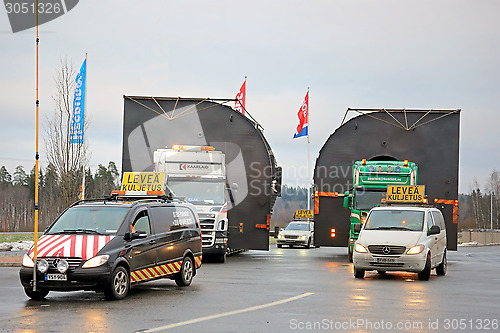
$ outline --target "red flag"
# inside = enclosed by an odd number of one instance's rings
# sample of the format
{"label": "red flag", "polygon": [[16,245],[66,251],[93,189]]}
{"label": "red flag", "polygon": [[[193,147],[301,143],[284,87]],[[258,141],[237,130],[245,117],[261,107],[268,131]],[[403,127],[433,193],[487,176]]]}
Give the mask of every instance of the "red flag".
{"label": "red flag", "polygon": [[235,106],[234,108],[235,110],[240,112],[243,114],[245,114],[245,109],[246,89],[246,80],[245,80],[241,87],[239,92],[236,96],[235,99],[237,99],[235,102]]}
{"label": "red flag", "polygon": [[295,138],[308,135],[308,108],[309,90],[306,95],[303,103],[297,115],[298,115],[299,121],[299,125],[298,125],[295,133],[293,138]]}

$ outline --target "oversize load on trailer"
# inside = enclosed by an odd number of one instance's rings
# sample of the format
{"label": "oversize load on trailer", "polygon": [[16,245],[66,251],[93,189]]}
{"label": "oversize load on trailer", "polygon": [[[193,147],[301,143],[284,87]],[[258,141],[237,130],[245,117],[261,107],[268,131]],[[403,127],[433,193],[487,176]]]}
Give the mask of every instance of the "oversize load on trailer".
{"label": "oversize load on trailer", "polygon": [[[231,189],[231,196],[228,191],[229,247],[237,249],[268,249],[269,233],[266,228],[257,228],[256,224],[266,226],[267,216],[271,211],[276,197],[271,185],[276,178],[277,168],[273,153],[257,123],[222,103],[234,105],[234,100],[215,100],[196,98],[180,98],[124,96],[124,107],[122,168],[123,172],[153,172],[153,154],[155,150],[176,145],[195,146],[211,146],[225,154],[226,164],[226,187]],[[183,164],[175,166],[182,171]]]}
{"label": "oversize load on trailer", "polygon": [[410,186],[394,185],[389,185],[387,189],[387,196],[386,201],[389,202],[410,203],[414,203],[423,202],[425,191],[425,186],[423,185]]}
{"label": "oversize load on trailer", "polygon": [[[330,136],[321,149],[315,165],[314,180],[317,191],[344,193],[352,188],[352,164],[364,158],[368,161],[397,161],[410,160],[418,165],[418,184],[424,184],[429,203],[437,199],[458,200],[459,135],[460,121],[460,110],[363,110],[363,114],[349,120],[339,127]],[[315,244],[322,246],[347,246],[349,235],[349,210],[343,208],[343,200],[339,198],[319,196],[319,214],[315,216]],[[448,249],[457,250],[457,224],[453,222],[453,205],[439,206],[445,218],[447,229]],[[335,229],[335,237],[331,237],[331,229]]]}

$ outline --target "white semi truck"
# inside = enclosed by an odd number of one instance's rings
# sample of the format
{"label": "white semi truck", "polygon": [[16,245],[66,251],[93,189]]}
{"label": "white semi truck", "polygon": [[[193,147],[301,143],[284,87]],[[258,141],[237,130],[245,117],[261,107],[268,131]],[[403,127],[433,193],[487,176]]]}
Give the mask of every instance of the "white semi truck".
{"label": "white semi truck", "polygon": [[227,214],[228,204],[226,199],[230,194],[227,189],[225,155],[220,151],[216,151],[212,146],[198,146],[174,145],[170,148],[158,149],[154,152],[154,171],[165,173],[165,187],[176,196],[184,198],[195,206],[198,212],[202,233],[203,257],[213,257],[216,261],[224,262],[226,257],[228,234],[228,219]]}

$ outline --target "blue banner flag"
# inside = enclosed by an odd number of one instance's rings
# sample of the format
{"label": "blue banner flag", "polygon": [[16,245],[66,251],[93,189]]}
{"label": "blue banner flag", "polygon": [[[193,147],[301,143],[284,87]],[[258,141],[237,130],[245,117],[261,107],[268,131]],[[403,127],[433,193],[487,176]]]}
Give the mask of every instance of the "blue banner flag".
{"label": "blue banner flag", "polygon": [[71,118],[70,127],[70,143],[83,143],[84,127],[85,92],[86,70],[86,61],[85,59],[78,74],[77,73],[75,92],[73,106],[73,113]]}

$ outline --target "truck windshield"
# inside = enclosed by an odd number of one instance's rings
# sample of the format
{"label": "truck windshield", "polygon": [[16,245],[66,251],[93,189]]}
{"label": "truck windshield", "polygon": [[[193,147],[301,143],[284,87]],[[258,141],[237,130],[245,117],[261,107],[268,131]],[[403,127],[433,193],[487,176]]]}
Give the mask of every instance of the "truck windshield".
{"label": "truck windshield", "polygon": [[309,225],[308,223],[289,223],[285,229],[286,230],[304,231],[308,231],[310,230]]}
{"label": "truck windshield", "polygon": [[356,190],[354,200],[354,209],[359,210],[364,210],[368,211],[377,205],[381,204],[381,200],[386,198],[386,190],[377,190],[363,189],[361,190]]}
{"label": "truck windshield", "polygon": [[176,196],[183,197],[189,202],[194,204],[217,205],[222,205],[226,202],[225,199],[224,182],[216,181],[218,182],[202,180],[168,180],[167,184],[172,189]]}
{"label": "truck windshield", "polygon": [[400,210],[374,210],[369,214],[364,230],[398,230],[419,231],[423,231],[424,211]]}
{"label": "truck windshield", "polygon": [[48,231],[48,234],[87,234],[110,235],[116,234],[128,211],[128,207],[82,207],[73,207],[64,212]]}

